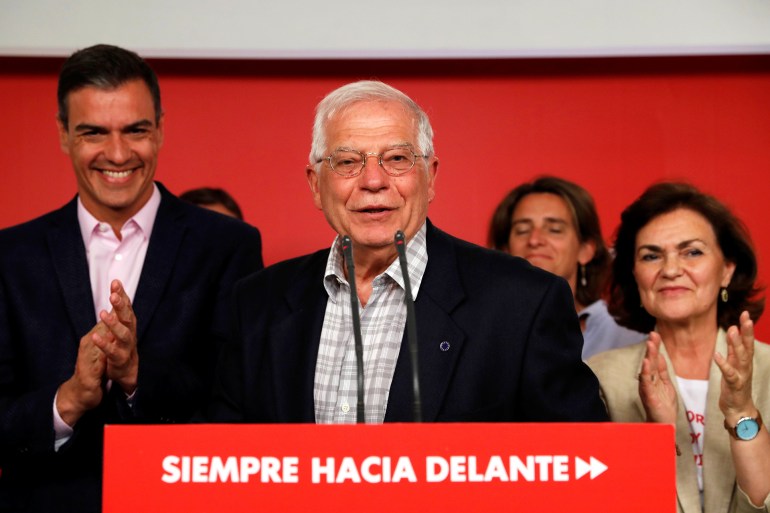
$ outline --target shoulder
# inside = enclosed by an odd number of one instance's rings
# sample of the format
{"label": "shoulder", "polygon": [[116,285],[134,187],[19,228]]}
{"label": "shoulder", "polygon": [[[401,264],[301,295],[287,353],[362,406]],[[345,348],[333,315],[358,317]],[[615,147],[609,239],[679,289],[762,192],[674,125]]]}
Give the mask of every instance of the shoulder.
{"label": "shoulder", "polygon": [[181,223],[193,237],[221,244],[222,241],[238,242],[246,244],[256,242],[261,243],[261,235],[257,228],[237,219],[182,201],[158,184],[162,195],[161,203],[156,218],[156,226],[166,223]]}
{"label": "shoulder", "polygon": [[48,236],[52,229],[68,229],[79,235],[75,199],[58,209],[42,215],[36,218],[8,228],[0,229],[0,256],[8,257],[15,256],[22,258],[28,257],[32,253],[45,250]]}
{"label": "shoulder", "polygon": [[586,362],[602,383],[612,379],[633,377],[635,379],[646,349],[646,341],[642,341],[628,346],[599,353],[589,358]]}
{"label": "shoulder", "polygon": [[586,362],[599,380],[602,397],[612,421],[619,422],[641,422],[645,420],[644,410],[640,403],[638,375],[645,350],[646,343],[638,343],[633,345],[600,353],[590,358]]}
{"label": "shoulder", "polygon": [[583,357],[588,358],[596,354],[616,348],[627,346],[644,340],[648,335],[634,331],[619,325],[607,310],[606,303],[600,299],[578,312],[578,316],[587,316],[585,321]]}
{"label": "shoulder", "polygon": [[616,333],[626,329],[617,324],[609,313],[605,302],[601,298],[577,313],[580,317],[587,314],[586,321],[586,332],[592,329],[598,332],[610,332],[606,334]]}
{"label": "shoulder", "polygon": [[237,285],[238,295],[245,294],[249,295],[266,293],[270,295],[278,295],[297,284],[303,285],[317,282],[319,287],[323,287],[323,274],[329,252],[328,248],[310,254],[282,261],[271,265],[241,280]]}
{"label": "shoulder", "polygon": [[3,239],[16,238],[25,238],[35,234],[45,232],[49,227],[69,224],[73,225],[77,225],[77,213],[76,198],[73,198],[71,201],[56,210],[50,211],[35,218],[16,225],[0,229],[0,235]]}
{"label": "shoulder", "polygon": [[[510,280],[514,280],[519,287],[523,286],[539,288],[546,288],[564,280],[550,273],[536,267],[532,265],[523,258],[515,257],[501,251],[489,249],[460,239],[444,232],[435,227],[431,227],[428,240],[429,260],[429,265],[436,260],[437,253],[445,252],[452,253],[455,257],[458,271],[470,280],[482,280],[485,287],[510,286]],[[490,276],[495,278],[490,282]]]}

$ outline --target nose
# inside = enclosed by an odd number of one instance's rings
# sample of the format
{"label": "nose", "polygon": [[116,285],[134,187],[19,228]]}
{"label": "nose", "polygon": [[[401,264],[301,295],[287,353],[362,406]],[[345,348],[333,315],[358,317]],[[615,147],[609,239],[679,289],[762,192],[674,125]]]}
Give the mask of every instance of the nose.
{"label": "nose", "polygon": [[363,169],[359,177],[359,182],[363,188],[375,191],[387,188],[390,182],[388,175],[379,163],[379,156],[372,153],[368,153],[364,155],[365,160]]}
{"label": "nose", "polygon": [[669,254],[664,256],[663,261],[663,265],[662,272],[663,276],[672,278],[678,276],[681,272],[681,265],[678,256]]}
{"label": "nose", "polygon": [[532,247],[536,247],[542,245],[544,241],[543,234],[540,228],[533,226],[530,232],[529,236],[527,240],[528,244]]}
{"label": "nose", "polygon": [[129,146],[122,136],[121,134],[112,134],[108,139],[105,145],[103,153],[110,162],[118,164],[124,163],[130,159],[131,154],[131,150]]}

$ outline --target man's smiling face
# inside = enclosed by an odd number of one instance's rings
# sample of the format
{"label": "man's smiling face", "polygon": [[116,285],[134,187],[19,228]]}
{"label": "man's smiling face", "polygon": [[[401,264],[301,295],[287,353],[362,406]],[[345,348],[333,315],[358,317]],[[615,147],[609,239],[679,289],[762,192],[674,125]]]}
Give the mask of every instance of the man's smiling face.
{"label": "man's smiling face", "polygon": [[70,156],[76,176],[79,195],[86,209],[100,221],[113,222],[124,222],[136,213],[151,198],[158,153],[163,141],[163,118],[157,116],[149,89],[141,79],[129,81],[113,89],[105,89],[89,86],[71,92],[67,97],[68,113],[68,126],[59,123],[60,142],[63,151]]}

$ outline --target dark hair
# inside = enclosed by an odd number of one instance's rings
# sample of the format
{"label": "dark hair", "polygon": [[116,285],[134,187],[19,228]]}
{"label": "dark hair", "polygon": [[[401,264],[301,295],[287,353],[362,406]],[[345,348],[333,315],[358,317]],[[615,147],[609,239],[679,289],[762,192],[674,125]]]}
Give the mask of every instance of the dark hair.
{"label": "dark hair", "polygon": [[180,199],[196,205],[207,205],[220,204],[233,213],[238,219],[243,220],[243,215],[239,206],[232,196],[224,190],[220,188],[212,188],[204,187],[187,191],[180,195]]}
{"label": "dark hair", "polygon": [[642,308],[637,284],[633,274],[637,233],[655,218],[678,209],[688,209],[703,216],[713,228],[717,241],[726,261],[736,264],[730,284],[727,288],[728,302],[718,301],[717,324],[724,329],[739,322],[740,313],[746,309],[754,321],[758,320],[764,309],[764,298],[758,296],[763,289],[756,286],[757,263],[749,233],[741,221],[731,213],[727,207],[714,197],[701,192],[691,184],[667,182],[652,185],[635,201],[623,211],[615,239],[615,256],[611,281],[609,310],[620,324],[641,332],[648,332],[654,328],[655,318]]}
{"label": "dark hair", "polygon": [[577,302],[583,305],[588,305],[598,300],[603,292],[610,261],[610,256],[602,236],[599,219],[592,197],[583,187],[563,179],[551,176],[541,176],[531,182],[522,184],[510,191],[497,207],[490,223],[488,238],[488,245],[499,250],[507,251],[512,227],[512,215],[519,201],[529,194],[538,193],[548,193],[556,195],[563,199],[572,214],[572,220],[577,232],[578,239],[581,243],[594,242],[596,250],[592,260],[585,265],[586,286],[581,285],[579,278],[576,285],[575,296]]}
{"label": "dark hair", "polygon": [[89,86],[105,89],[114,89],[132,80],[139,79],[143,80],[149,89],[153,101],[157,124],[162,113],[160,89],[156,74],[144,60],[136,53],[116,46],[101,44],[76,51],[64,63],[60,71],[57,92],[59,119],[66,128],[68,124],[68,97],[70,93]]}

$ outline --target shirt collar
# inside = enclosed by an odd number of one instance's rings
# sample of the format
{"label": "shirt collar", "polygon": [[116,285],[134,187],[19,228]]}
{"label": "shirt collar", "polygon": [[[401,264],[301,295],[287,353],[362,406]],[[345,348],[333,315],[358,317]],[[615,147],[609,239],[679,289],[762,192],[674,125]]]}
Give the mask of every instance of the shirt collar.
{"label": "shirt collar", "polygon": [[[426,235],[427,223],[423,223],[422,227],[407,244],[406,250],[409,276],[413,297],[415,300],[428,262]],[[342,284],[349,285],[343,269],[344,261],[342,247],[341,236],[337,235],[329,253],[324,276],[324,287],[331,300],[335,302]],[[387,276],[401,288],[405,289],[398,257],[383,273],[376,277],[375,281]]]}
{"label": "shirt collar", "polygon": [[587,317],[600,311],[603,307],[603,300],[600,299],[596,301],[585,307],[577,313],[579,318],[583,317]]}
{"label": "shirt collar", "polygon": [[[140,230],[146,240],[150,238],[161,200],[161,195],[157,185],[153,183],[153,192],[151,197],[143,207],[131,218],[124,225],[124,227],[130,223],[134,223]],[[77,213],[82,239],[87,247],[94,233],[100,229],[102,222],[97,219],[87,210],[78,195],[77,202]]]}

